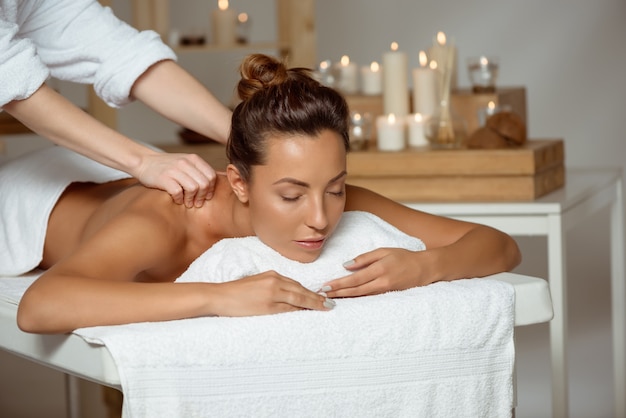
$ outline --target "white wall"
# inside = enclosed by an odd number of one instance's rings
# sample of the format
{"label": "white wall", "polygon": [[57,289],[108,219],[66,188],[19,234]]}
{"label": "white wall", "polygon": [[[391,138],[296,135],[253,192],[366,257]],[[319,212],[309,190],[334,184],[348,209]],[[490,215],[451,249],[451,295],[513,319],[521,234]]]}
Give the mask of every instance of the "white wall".
{"label": "white wall", "polygon": [[[626,141],[622,118],[626,112],[626,0],[475,0],[468,2],[449,0],[398,0],[376,1],[350,0],[317,0],[316,21],[318,32],[318,59],[338,60],[341,55],[348,54],[354,62],[365,63],[379,59],[392,41],[398,41],[401,48],[410,54],[410,66],[417,66],[417,52],[429,46],[435,33],[441,29],[455,39],[459,54],[459,86],[469,86],[463,63],[466,57],[481,54],[498,55],[501,63],[500,86],[523,85],[527,88],[529,132],[530,137],[559,137],[565,139],[567,167],[616,166],[623,167],[626,162]],[[597,347],[597,338],[606,345],[607,333],[597,335],[591,320],[596,317],[606,323],[609,311],[607,220],[606,210],[567,234],[572,348],[571,357],[572,393],[585,396],[572,396],[572,416],[609,416],[612,404],[610,351],[595,349],[592,358],[583,352],[583,339],[593,337],[592,347]],[[535,335],[547,339],[546,326],[522,328],[518,333],[519,356],[524,363],[528,351],[539,356],[522,364],[520,371],[520,408],[517,416],[548,416],[550,405],[535,405],[549,399],[549,376],[546,347],[525,342]],[[181,57],[181,61],[222,99],[227,102],[237,76],[235,72],[238,57],[227,54]],[[155,121],[155,116],[138,104],[120,111],[120,130],[133,137],[160,142],[173,139],[176,129],[174,125]],[[519,271],[546,277],[545,241],[537,238],[518,239],[525,258]],[[185,24],[200,25],[207,13],[178,3],[172,20],[176,26]],[[273,25],[265,25],[271,9],[267,5],[268,16],[254,20],[255,40],[267,40],[275,36]],[[237,7],[241,10],[256,7],[257,2],[238,0]],[[542,384],[530,384],[524,379],[531,374],[541,375]],[[579,366],[591,361],[596,372],[588,373]],[[604,409],[588,406],[590,399],[604,405]],[[22,139],[12,138],[9,144],[15,144]]]}

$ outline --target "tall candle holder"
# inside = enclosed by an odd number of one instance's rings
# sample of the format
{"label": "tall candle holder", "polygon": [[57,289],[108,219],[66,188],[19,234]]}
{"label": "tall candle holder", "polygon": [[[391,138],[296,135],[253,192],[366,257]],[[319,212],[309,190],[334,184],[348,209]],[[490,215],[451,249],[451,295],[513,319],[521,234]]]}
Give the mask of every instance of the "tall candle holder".
{"label": "tall candle holder", "polygon": [[354,111],[350,113],[350,125],[349,138],[350,150],[357,151],[366,149],[372,137],[372,116],[368,113],[360,113]]}

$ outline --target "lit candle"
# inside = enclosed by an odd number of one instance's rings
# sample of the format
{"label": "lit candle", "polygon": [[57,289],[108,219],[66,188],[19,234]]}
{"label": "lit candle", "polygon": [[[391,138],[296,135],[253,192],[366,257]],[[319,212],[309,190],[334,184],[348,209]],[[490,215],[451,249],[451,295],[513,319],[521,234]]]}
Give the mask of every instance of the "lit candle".
{"label": "lit candle", "polygon": [[399,151],[405,148],[405,129],[404,118],[398,117],[392,113],[391,114],[378,116],[376,121],[377,133],[377,141],[378,149],[382,151]]}
{"label": "lit candle", "polygon": [[[419,57],[420,67],[413,69],[413,109],[414,113],[419,113],[423,115],[433,115],[439,103],[437,91],[437,74],[436,69],[431,68],[428,64],[428,59],[425,51],[419,51]],[[436,61],[433,61],[433,67],[436,67]]]}
{"label": "lit candle", "polygon": [[420,147],[428,145],[428,142],[425,136],[424,127],[424,120],[423,115],[419,113],[415,113],[407,117],[407,122],[409,134],[408,136],[409,138],[408,142],[410,147]]}
{"label": "lit candle", "polygon": [[403,117],[408,114],[409,108],[407,56],[404,52],[398,51],[398,44],[394,41],[391,45],[391,51],[386,52],[383,56],[383,106],[385,114],[394,114],[399,117]]}
{"label": "lit candle", "polygon": [[355,63],[351,62],[348,56],[344,55],[336,66],[338,75],[337,86],[339,90],[346,94],[354,94],[358,92],[358,67]]}
{"label": "lit candle", "polygon": [[439,70],[443,73],[449,68],[451,73],[450,76],[450,83],[449,87],[451,91],[456,87],[457,79],[456,61],[457,53],[456,47],[454,46],[452,42],[448,42],[445,33],[441,31],[437,33],[432,46],[428,49],[428,58],[437,62]]}
{"label": "lit candle", "polygon": [[382,73],[380,70],[380,65],[375,61],[368,66],[363,66],[361,69],[361,90],[362,94],[367,95],[378,95],[382,93]]}
{"label": "lit candle", "polygon": [[213,44],[222,45],[234,45],[236,42],[236,38],[237,16],[235,11],[229,8],[229,4],[228,0],[218,0],[218,9],[212,11]]}

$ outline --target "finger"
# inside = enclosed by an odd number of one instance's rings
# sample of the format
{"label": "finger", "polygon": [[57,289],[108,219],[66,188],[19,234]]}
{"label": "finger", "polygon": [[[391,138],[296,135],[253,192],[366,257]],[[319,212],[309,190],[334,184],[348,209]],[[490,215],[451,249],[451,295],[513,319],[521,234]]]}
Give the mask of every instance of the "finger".
{"label": "finger", "polygon": [[184,201],[184,191],[183,187],[179,183],[179,182],[172,178],[167,178],[163,180],[162,185],[163,189],[169,194],[170,194],[173,200],[177,204],[182,204]]}
{"label": "finger", "polygon": [[354,258],[343,263],[343,267],[351,271],[355,271],[363,268],[368,266],[382,257],[380,249],[378,249],[360,255]]}
{"label": "finger", "polygon": [[365,269],[355,273],[339,278],[327,283],[321,290],[325,292],[329,297],[337,297],[354,296],[355,292],[349,293],[349,289],[356,289],[370,282],[376,278],[374,272]]}
{"label": "finger", "polygon": [[285,289],[283,295],[284,304],[285,303],[293,307],[298,309],[321,310],[330,310],[334,308],[336,303],[333,300],[326,296],[315,293],[301,286],[299,289]]}
{"label": "finger", "polygon": [[197,193],[195,194],[194,205],[197,207],[201,207],[205,201],[211,199],[213,196],[217,176],[215,170],[205,161],[195,154],[187,156],[188,162],[192,165],[189,169],[188,173],[197,183]]}

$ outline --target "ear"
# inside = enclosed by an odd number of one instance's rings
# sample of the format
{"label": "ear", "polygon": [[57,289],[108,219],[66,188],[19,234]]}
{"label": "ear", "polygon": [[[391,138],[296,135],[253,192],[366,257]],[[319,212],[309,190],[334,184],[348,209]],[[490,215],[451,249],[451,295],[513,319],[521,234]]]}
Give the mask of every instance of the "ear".
{"label": "ear", "polygon": [[242,177],[239,171],[233,164],[229,164],[226,169],[227,177],[232,190],[238,198],[241,203],[247,203],[249,198],[248,193],[248,184]]}

